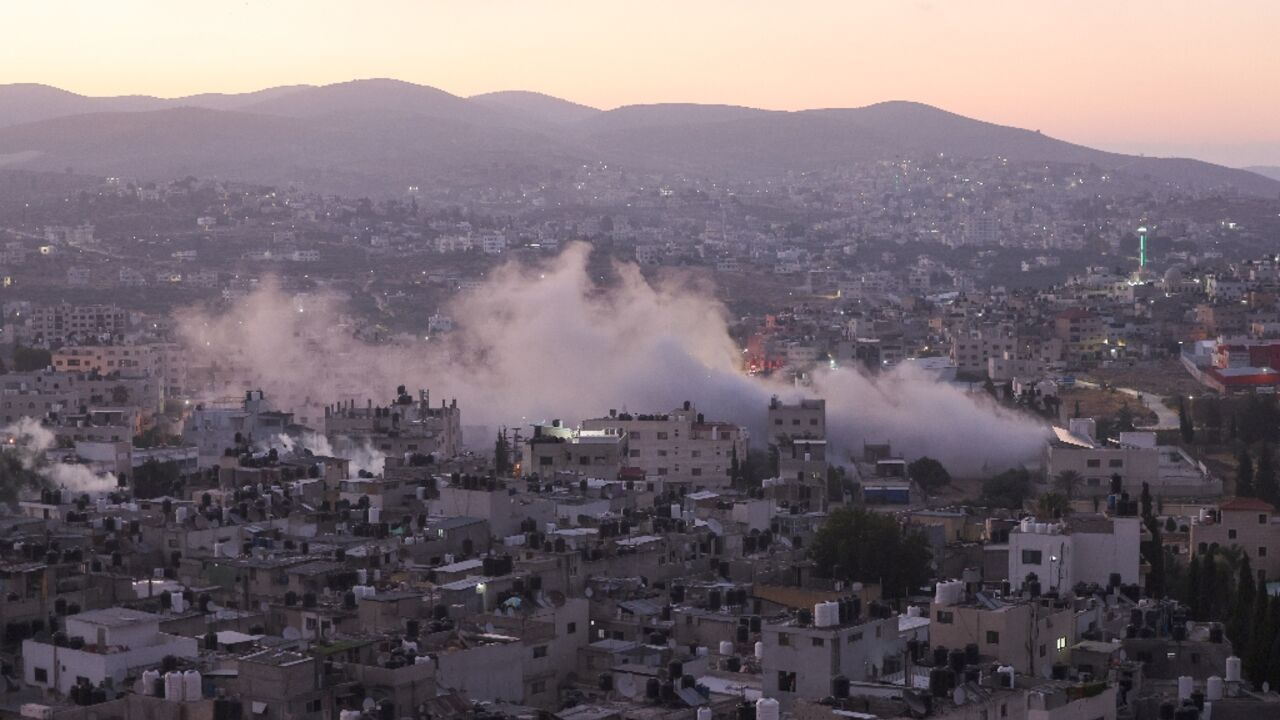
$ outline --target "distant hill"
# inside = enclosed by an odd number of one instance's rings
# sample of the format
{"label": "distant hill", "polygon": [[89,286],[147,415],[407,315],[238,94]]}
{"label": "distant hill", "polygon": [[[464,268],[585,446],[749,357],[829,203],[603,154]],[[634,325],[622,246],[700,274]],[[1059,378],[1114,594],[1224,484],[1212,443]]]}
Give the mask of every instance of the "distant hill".
{"label": "distant hill", "polygon": [[1280,166],[1251,166],[1243,169],[1259,175],[1280,181]]}
{"label": "distant hill", "polygon": [[289,86],[241,94],[208,94],[168,99],[140,96],[92,98],[41,85],[0,85],[0,166],[164,179],[187,174],[274,183],[303,180],[320,189],[347,192],[397,192],[407,185],[436,180],[465,185],[542,179],[585,162],[605,160],[652,172],[683,172],[709,177],[755,177],[936,153],[965,157],[1006,157],[1013,161],[1094,164],[1105,169],[1187,187],[1230,187],[1244,193],[1280,195],[1278,179],[1192,160],[1139,157],[1101,151],[1051,138],[1037,132],[983,122],[918,103],[890,102],[859,108],[786,112],[720,105],[674,104],[638,105],[603,111],[537,93],[511,91],[463,98],[438,89],[395,80],[371,79],[321,86]]}
{"label": "distant hill", "polygon": [[540,93],[524,91],[501,91],[472,96],[467,100],[515,116],[521,116],[535,121],[559,125],[565,125],[583,121],[602,113],[598,109]]}

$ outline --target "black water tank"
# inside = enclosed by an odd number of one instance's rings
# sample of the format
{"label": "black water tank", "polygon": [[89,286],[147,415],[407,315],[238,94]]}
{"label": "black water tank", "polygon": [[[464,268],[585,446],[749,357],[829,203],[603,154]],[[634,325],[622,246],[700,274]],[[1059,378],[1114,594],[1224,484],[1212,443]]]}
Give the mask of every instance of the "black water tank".
{"label": "black water tank", "polygon": [[929,693],[935,697],[942,698],[946,697],[951,691],[951,671],[942,667],[935,667],[930,671],[929,680]]}
{"label": "black water tank", "polygon": [[661,685],[660,681],[656,678],[649,678],[646,684],[646,697],[652,700],[658,699],[660,693]]}
{"label": "black water tank", "polygon": [[832,695],[836,698],[841,699],[849,697],[850,688],[851,684],[849,679],[841,674],[832,679]]}
{"label": "black water tank", "polygon": [[976,665],[979,661],[979,649],[978,645],[974,643],[970,643],[965,646],[964,651],[966,664],[971,665]]}
{"label": "black water tank", "polygon": [[933,661],[932,664],[936,667],[941,667],[946,665],[948,661],[948,652],[946,648],[942,646],[938,646],[933,649],[932,656]]}

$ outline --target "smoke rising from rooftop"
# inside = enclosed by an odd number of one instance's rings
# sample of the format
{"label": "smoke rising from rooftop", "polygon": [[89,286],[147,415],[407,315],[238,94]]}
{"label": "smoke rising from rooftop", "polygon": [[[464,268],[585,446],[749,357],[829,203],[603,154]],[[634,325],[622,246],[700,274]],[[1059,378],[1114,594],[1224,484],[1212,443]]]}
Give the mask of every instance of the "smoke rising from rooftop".
{"label": "smoke rising from rooftop", "polygon": [[[199,361],[241,368],[235,379],[263,389],[281,408],[317,407],[342,398],[389,400],[398,384],[431,389],[433,401],[457,397],[465,425],[518,426],[559,417],[568,421],[601,416],[610,408],[663,413],[690,399],[709,418],[746,424],[761,446],[769,396],[798,397],[802,392],[785,382],[749,376],[740,370],[740,351],[729,335],[725,309],[704,285],[678,280],[647,281],[634,264],[618,265],[619,282],[602,289],[587,272],[588,246],[575,243],[547,262],[528,264],[512,262],[497,268],[480,288],[461,294],[448,308],[457,329],[441,340],[372,345],[353,338],[353,325],[344,319],[342,298],[332,294],[290,296],[270,282],[226,311],[189,310],[179,314],[179,329]],[[862,442],[888,442],[909,458],[930,454],[961,475],[1035,461],[1045,433],[1040,425],[906,368],[874,376],[843,368],[817,370],[809,393],[828,398],[828,437],[838,451],[860,452]],[[241,395],[245,385],[226,388],[225,395]]]}

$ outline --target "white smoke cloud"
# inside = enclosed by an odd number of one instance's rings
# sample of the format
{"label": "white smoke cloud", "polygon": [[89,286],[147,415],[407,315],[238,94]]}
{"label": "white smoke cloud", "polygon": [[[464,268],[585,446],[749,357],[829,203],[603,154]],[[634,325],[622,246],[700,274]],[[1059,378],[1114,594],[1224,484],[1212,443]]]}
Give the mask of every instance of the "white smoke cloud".
{"label": "white smoke cloud", "polygon": [[[706,287],[669,279],[648,283],[634,264],[618,265],[619,282],[606,289],[596,286],[587,270],[588,247],[575,243],[553,260],[537,264],[509,263],[496,269],[480,289],[460,295],[447,309],[458,327],[443,343],[372,346],[355,340],[342,312],[342,299],[330,293],[291,298],[270,282],[226,311],[182,313],[179,326],[189,345],[209,362],[240,368],[235,379],[267,390],[269,397],[285,407],[316,406],[340,399],[374,397],[389,399],[396,385],[430,388],[435,399],[457,397],[467,425],[516,426],[553,418],[569,421],[601,416],[610,408],[662,413],[689,399],[708,417],[745,424],[761,438],[770,395],[798,396],[791,384],[744,375],[740,367],[740,352],[728,333],[725,309]],[[890,442],[906,456],[936,456],[955,473],[970,474],[1036,461],[1046,431],[1039,424],[906,368],[870,377],[854,369],[818,369],[809,392],[827,398],[829,438],[837,450],[861,452],[861,442]]]}
{"label": "white smoke cloud", "polygon": [[302,454],[305,450],[316,456],[337,457],[350,460],[350,469],[353,475],[363,470],[378,476],[382,473],[385,466],[386,454],[374,447],[370,441],[366,440],[359,441],[345,436],[338,436],[332,444],[328,437],[318,432],[304,432],[297,438],[284,434],[279,434],[263,446],[263,449],[275,448],[280,451]]}
{"label": "white smoke cloud", "polygon": [[118,487],[116,475],[109,473],[96,473],[87,466],[60,462],[49,462],[46,453],[56,445],[56,435],[34,418],[23,417],[3,429],[8,451],[15,453],[25,468],[39,474],[54,486],[77,493],[103,493],[112,491]]}

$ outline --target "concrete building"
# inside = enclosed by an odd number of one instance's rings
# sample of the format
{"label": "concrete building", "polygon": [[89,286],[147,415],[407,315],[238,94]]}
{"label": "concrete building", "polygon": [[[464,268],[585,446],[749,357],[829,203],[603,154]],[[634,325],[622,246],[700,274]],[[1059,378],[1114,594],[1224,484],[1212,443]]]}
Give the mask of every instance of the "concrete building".
{"label": "concrete building", "polygon": [[1207,551],[1211,546],[1226,547],[1237,547],[1249,556],[1250,563],[1258,575],[1259,583],[1280,578],[1280,518],[1271,504],[1257,498],[1237,497],[1219,502],[1216,517],[1211,513],[1206,513],[1192,523],[1190,530],[1190,545],[1193,558]]}
{"label": "concrete building", "polygon": [[156,665],[166,656],[193,658],[199,653],[196,639],[167,634],[160,631],[161,616],[121,607],[114,607],[68,616],[65,621],[65,634],[69,641],[64,645],[34,639],[24,640],[22,650],[24,679],[28,684],[55,690],[65,695],[83,678],[95,686],[105,682],[111,687],[121,688],[131,670]]}
{"label": "concrete building", "polygon": [[734,456],[745,462],[747,451],[747,430],[732,423],[709,421],[688,401],[681,406],[666,414],[651,415],[610,412],[607,417],[585,420],[581,426],[583,432],[603,432],[607,435],[627,438],[626,466],[642,469],[646,475],[656,477],[664,482],[687,485],[692,489],[725,487],[731,483],[730,472]]}
{"label": "concrete building", "polygon": [[1104,587],[1121,583],[1128,585],[1141,583],[1139,546],[1142,538],[1141,520],[1135,516],[1076,515],[1059,522],[1036,522],[1034,518],[1025,519],[1009,532],[1008,576],[1012,589],[1022,591],[1028,575],[1035,574],[1043,591],[1068,592],[1078,583],[1095,583]]}
{"label": "concrete building", "polygon": [[794,620],[781,623],[762,625],[763,656],[760,660],[763,696],[777,699],[785,710],[798,698],[825,697],[831,693],[832,680],[839,676],[855,681],[872,680],[897,672],[905,644],[898,634],[898,616],[886,613],[887,617],[870,617],[861,614],[829,626],[818,626],[816,622],[803,625]]}
{"label": "concrete building", "polygon": [[931,648],[962,649],[976,644],[981,658],[998,659],[1000,663],[1014,667],[1020,673],[1049,678],[1054,664],[1068,661],[1070,647],[1075,643],[1077,635],[1074,611],[1070,606],[1043,598],[996,598],[984,595],[970,599],[962,593],[950,597],[941,591],[930,607],[929,639]]}

